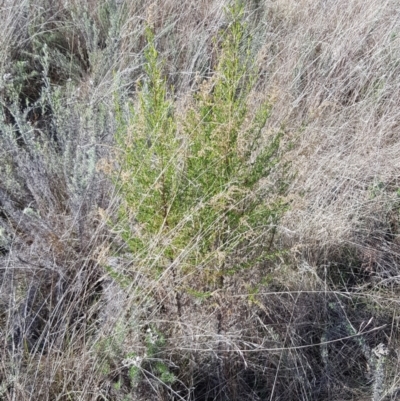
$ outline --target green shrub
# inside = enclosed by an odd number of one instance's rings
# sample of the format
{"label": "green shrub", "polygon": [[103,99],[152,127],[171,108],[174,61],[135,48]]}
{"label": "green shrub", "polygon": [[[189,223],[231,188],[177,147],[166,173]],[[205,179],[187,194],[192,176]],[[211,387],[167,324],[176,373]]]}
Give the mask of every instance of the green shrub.
{"label": "green shrub", "polygon": [[[119,160],[120,170],[116,180],[122,197],[117,226],[135,259],[135,267],[155,278],[159,277],[169,270],[173,275],[176,288],[187,289],[194,286],[199,289],[222,288],[224,276],[265,261],[272,256],[271,241],[278,220],[286,207],[279,199],[279,185],[267,185],[268,178],[278,162],[281,133],[273,135],[266,144],[261,135],[270,113],[271,104],[265,101],[254,110],[249,107],[250,96],[257,77],[250,52],[251,38],[247,33],[243,6],[237,3],[225,11],[230,21],[218,45],[220,49],[219,60],[213,75],[199,84],[199,90],[189,101],[189,106],[183,111],[177,109],[162,72],[162,64],[159,59],[153,31],[147,26],[148,44],[144,54],[146,76],[138,86],[138,101],[126,112],[117,99]],[[196,272],[195,280],[189,279]]]}

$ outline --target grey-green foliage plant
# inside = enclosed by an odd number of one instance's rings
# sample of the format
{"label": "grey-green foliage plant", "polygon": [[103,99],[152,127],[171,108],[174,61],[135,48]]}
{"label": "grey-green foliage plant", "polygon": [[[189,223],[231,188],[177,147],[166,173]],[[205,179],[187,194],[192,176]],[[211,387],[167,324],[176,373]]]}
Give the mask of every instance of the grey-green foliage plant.
{"label": "grey-green foliage plant", "polygon": [[175,375],[171,372],[169,368],[159,357],[163,350],[166,344],[166,340],[164,335],[160,332],[155,329],[149,329],[147,330],[146,343],[147,359],[150,364],[151,369],[153,374],[163,383],[168,385],[174,383],[176,379]]}
{"label": "grey-green foliage plant", "polygon": [[251,40],[246,28],[243,5],[237,2],[225,10],[230,23],[222,36],[218,63],[212,77],[200,83],[198,93],[192,97],[190,107],[179,115],[165,79],[162,74],[162,63],[159,59],[154,34],[149,26],[146,30],[148,43],[145,53],[145,77],[138,87],[138,102],[130,106],[127,119],[120,101],[116,101],[118,121],[117,141],[120,149],[119,158],[120,171],[116,181],[122,195],[118,226],[135,259],[135,266],[157,277],[170,268],[179,288],[185,287],[184,278],[195,272],[201,272],[200,287],[212,284],[222,287],[224,275],[261,263],[272,256],[270,241],[279,218],[286,207],[279,199],[278,184],[273,191],[266,183],[279,158],[281,133],[272,136],[263,144],[262,131],[268,119],[271,106],[269,102],[262,102],[254,111],[249,108],[249,98],[257,77],[250,52]]}

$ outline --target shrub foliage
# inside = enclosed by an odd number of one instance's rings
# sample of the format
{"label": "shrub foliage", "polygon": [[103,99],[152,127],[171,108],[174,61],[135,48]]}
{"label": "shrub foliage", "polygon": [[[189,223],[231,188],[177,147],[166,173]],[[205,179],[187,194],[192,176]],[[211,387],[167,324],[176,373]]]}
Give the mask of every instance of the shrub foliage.
{"label": "shrub foliage", "polygon": [[184,277],[196,274],[196,280],[188,280],[200,288],[222,288],[224,276],[246,267],[253,267],[271,257],[270,238],[285,207],[278,197],[278,189],[269,187],[265,182],[279,159],[278,155],[281,133],[271,136],[266,143],[262,141],[262,131],[267,121],[271,106],[270,102],[264,102],[254,111],[249,108],[249,100],[257,74],[250,56],[251,38],[243,21],[243,6],[236,4],[226,10],[230,26],[223,32],[219,47],[219,59],[215,70],[211,76],[198,83],[198,91],[190,98],[184,112],[179,112],[173,100],[173,88],[169,88],[162,74],[162,63],[156,49],[156,40],[150,26],[146,30],[148,43],[145,52],[145,76],[139,84],[138,102],[129,107],[128,118],[124,118],[122,106],[118,108],[119,122],[117,139],[120,149],[119,158],[120,170],[117,179],[122,194],[119,222],[124,237],[137,262],[134,268],[140,268],[156,277],[171,270],[180,287],[188,285]]}

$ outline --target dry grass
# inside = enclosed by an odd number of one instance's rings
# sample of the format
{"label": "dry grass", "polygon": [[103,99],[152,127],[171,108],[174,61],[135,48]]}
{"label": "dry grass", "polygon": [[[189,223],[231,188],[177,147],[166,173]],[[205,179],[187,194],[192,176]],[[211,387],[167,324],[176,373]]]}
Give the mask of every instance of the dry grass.
{"label": "dry grass", "polygon": [[[202,295],[184,293],[171,273],[153,277],[135,269],[135,260],[113,228],[119,199],[108,173],[114,169],[115,93],[122,99],[135,98],[136,82],[143,74],[144,22],[152,24],[168,81],[173,86],[176,102],[184,111],[200,77],[208,77],[216,65],[219,32],[227,27],[221,1],[143,3],[136,1],[2,1],[0,7],[3,30],[0,39],[0,161],[0,399],[10,400],[296,400],[387,400],[399,397],[399,232],[400,145],[396,134],[400,117],[400,37],[399,6],[395,0],[344,1],[282,0],[248,3],[246,15],[254,40],[253,53],[261,71],[254,93],[254,104],[267,97],[275,100],[265,136],[284,125],[286,150],[281,161],[291,163],[287,197],[290,207],[281,221],[274,245],[277,256],[259,269],[249,269],[226,280],[224,288]],[[388,349],[381,388],[377,390],[375,347],[382,342]],[[176,293],[181,292],[181,312],[177,312]],[[282,177],[276,173],[268,184],[277,184]]]}

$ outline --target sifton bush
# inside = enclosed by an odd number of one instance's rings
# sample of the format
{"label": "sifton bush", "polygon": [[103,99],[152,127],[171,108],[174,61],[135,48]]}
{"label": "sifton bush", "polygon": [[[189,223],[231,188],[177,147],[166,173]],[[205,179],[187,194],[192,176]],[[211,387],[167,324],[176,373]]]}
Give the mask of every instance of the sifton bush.
{"label": "sifton bush", "polygon": [[117,139],[120,150],[118,160],[120,167],[116,181],[122,196],[117,225],[134,258],[134,268],[155,280],[172,272],[178,314],[181,315],[180,294],[186,291],[194,293],[222,288],[225,276],[245,268],[254,267],[272,256],[271,243],[277,222],[286,207],[279,199],[279,184],[273,188],[265,183],[279,160],[280,133],[268,138],[268,143],[263,142],[262,133],[268,118],[271,104],[265,101],[254,110],[249,109],[249,98],[257,76],[257,71],[252,64],[250,52],[251,38],[247,32],[243,17],[243,6],[237,3],[225,10],[229,21],[228,28],[222,33],[219,48],[219,59],[213,75],[200,82],[198,92],[189,99],[187,108],[179,113],[162,72],[162,63],[159,59],[154,35],[150,26],[146,29],[148,45],[145,51],[145,76],[138,85],[138,102],[130,106],[127,118],[121,102],[117,100],[118,128]]}

